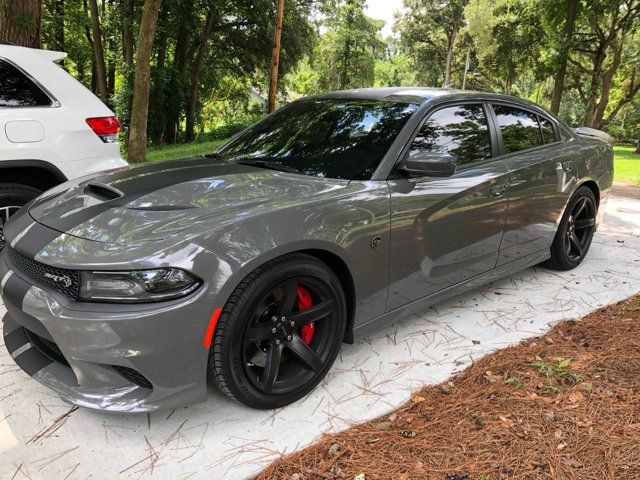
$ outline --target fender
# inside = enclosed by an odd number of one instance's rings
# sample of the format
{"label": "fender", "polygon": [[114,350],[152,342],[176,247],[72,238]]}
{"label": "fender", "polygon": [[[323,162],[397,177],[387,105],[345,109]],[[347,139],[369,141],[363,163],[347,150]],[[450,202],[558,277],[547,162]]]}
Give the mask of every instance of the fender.
{"label": "fender", "polygon": [[[45,190],[68,180],[66,176],[54,165],[44,160],[28,159],[23,160],[0,160],[0,171],[7,170],[15,170],[16,174],[15,176],[16,180],[9,179],[8,182],[15,182],[30,185]],[[46,172],[49,182],[42,179],[36,179],[28,175],[25,169],[34,169]]]}

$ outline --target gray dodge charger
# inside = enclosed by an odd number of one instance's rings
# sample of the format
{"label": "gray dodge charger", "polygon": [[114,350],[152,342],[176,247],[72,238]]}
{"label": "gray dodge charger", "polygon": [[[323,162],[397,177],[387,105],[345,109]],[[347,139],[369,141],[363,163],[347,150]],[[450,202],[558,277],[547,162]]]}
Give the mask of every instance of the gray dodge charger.
{"label": "gray dodge charger", "polygon": [[564,271],[578,266],[587,254],[613,180],[612,150],[603,133],[588,129],[573,130],[537,105],[506,96],[441,89],[387,88],[335,92],[294,101],[238,135],[215,152],[204,156],[122,169],[66,183],[44,193],[11,218],[4,228],[7,245],[0,254],[0,294],[8,312],[3,318],[5,346],[20,368],[73,404],[106,411],[135,412],[173,408],[207,400],[208,383],[247,406],[268,409],[289,404],[311,391],[326,375],[344,342],[352,343],[399,318],[420,311],[431,304],[497,278],[540,263]]}

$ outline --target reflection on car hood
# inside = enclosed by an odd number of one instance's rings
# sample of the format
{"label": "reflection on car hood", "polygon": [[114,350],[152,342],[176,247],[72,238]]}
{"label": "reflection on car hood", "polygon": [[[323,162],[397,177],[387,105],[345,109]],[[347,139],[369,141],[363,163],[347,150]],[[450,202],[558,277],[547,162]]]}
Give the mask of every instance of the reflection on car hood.
{"label": "reflection on car hood", "polygon": [[127,243],[158,240],[207,220],[213,226],[262,211],[282,208],[305,201],[312,201],[315,197],[345,187],[349,181],[318,178],[229,163],[204,157],[186,159],[126,168],[107,174],[102,174],[52,189],[29,206],[29,213],[34,220],[58,231],[82,238],[106,243]]}

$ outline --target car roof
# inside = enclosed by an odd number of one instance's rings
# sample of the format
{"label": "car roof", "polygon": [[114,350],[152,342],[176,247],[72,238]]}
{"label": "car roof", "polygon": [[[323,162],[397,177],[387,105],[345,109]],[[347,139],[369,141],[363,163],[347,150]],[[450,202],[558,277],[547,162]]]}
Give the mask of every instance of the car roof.
{"label": "car roof", "polygon": [[476,100],[503,101],[517,103],[525,107],[543,110],[541,107],[521,98],[496,93],[462,90],[450,88],[416,87],[383,87],[381,88],[368,88],[344,90],[325,93],[305,98],[311,98],[328,99],[332,98],[339,99],[353,99],[368,100],[393,101],[418,104],[423,104],[436,99],[441,100],[460,100],[465,101]]}
{"label": "car roof", "polygon": [[9,55],[16,55],[19,57],[26,54],[28,55],[35,54],[48,60],[54,62],[59,62],[67,57],[67,53],[65,52],[50,50],[26,47],[20,46],[6,41],[0,40],[0,52]]}

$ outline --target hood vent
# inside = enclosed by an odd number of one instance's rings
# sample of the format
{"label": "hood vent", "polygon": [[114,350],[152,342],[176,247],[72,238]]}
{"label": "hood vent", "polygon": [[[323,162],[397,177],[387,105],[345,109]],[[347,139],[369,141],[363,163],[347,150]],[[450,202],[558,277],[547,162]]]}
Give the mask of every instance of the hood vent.
{"label": "hood vent", "polygon": [[116,188],[106,184],[98,182],[88,182],[84,188],[85,193],[106,201],[111,200],[118,198],[124,197],[124,193]]}

